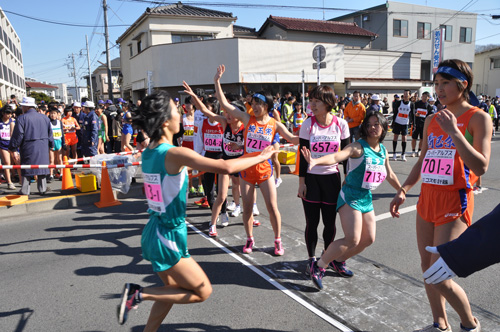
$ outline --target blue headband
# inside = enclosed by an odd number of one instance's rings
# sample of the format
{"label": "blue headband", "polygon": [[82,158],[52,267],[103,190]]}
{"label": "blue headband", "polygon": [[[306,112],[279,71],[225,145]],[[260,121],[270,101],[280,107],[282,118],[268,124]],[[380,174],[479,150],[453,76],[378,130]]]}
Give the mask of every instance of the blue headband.
{"label": "blue headband", "polygon": [[259,94],[257,93],[253,95],[253,98],[257,98],[261,100],[265,103],[267,103],[267,101],[266,97],[261,94]]}
{"label": "blue headband", "polygon": [[[460,71],[450,67],[444,66],[443,67],[439,67],[436,73],[436,75],[440,73],[442,73],[450,75],[454,77],[463,82],[464,81],[468,81],[465,75],[461,72]],[[476,96],[475,95],[471,90],[469,93],[469,100],[470,104],[474,106],[478,106],[480,103]]]}

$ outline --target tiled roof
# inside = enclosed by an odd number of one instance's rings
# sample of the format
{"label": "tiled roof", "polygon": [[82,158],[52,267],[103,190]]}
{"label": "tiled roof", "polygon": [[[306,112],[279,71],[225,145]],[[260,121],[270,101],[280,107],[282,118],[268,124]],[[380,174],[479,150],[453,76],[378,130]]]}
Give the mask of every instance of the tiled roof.
{"label": "tiled roof", "polygon": [[360,27],[355,23],[328,21],[305,19],[291,18],[272,16],[271,14],[266,23],[272,23],[286,30],[302,31],[309,32],[316,32],[349,35],[364,36],[375,37],[378,35]]}
{"label": "tiled roof", "polygon": [[240,32],[253,33],[257,30],[255,28],[251,28],[237,25],[233,25],[233,32]]}
{"label": "tiled roof", "polygon": [[218,18],[234,18],[232,13],[223,12],[219,11],[211,10],[203,8],[190,6],[177,2],[179,3],[170,5],[157,7],[149,10],[150,13],[163,15],[186,16],[207,17]]}
{"label": "tiled roof", "polygon": [[38,82],[25,81],[26,88],[44,89],[58,89],[58,87]]}

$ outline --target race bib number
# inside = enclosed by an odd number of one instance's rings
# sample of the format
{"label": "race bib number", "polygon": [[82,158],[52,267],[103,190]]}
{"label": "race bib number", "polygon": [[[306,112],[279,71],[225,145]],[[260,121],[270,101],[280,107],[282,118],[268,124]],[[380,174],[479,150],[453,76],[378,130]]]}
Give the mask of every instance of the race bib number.
{"label": "race bib number", "polygon": [[319,158],[325,155],[338,152],[339,148],[339,139],[337,135],[319,135],[317,136],[312,136],[310,141],[311,153],[312,158]]}
{"label": "race bib number", "polygon": [[224,151],[227,156],[241,156],[243,153],[243,149],[241,148],[234,150],[231,145],[232,142],[228,140],[224,140]]}
{"label": "race bib number", "polygon": [[59,129],[55,130],[53,130],[53,138],[56,139],[61,139],[62,135],[62,131]]}
{"label": "race bib number", "polygon": [[10,134],[10,130],[8,131],[1,131],[0,133],[0,137],[3,139],[10,140],[11,136]]}
{"label": "race bib number", "polygon": [[454,169],[454,163],[456,150],[452,149],[436,149],[434,150],[428,150],[423,161],[421,172],[422,176],[422,182],[432,184],[445,186],[454,184],[454,179],[453,175]]}
{"label": "race bib number", "polygon": [[398,117],[403,119],[407,119],[408,118],[408,114],[400,113],[398,113]]}
{"label": "race bib number", "polygon": [[153,174],[143,173],[145,194],[147,199],[149,208],[154,211],[160,213],[165,213],[165,207],[162,194],[161,179],[161,174]]}
{"label": "race bib number", "polygon": [[268,137],[264,135],[260,134],[254,133],[249,132],[247,135],[246,146],[246,152],[249,153],[255,152],[259,152],[263,150],[272,143],[270,142]]}
{"label": "race bib number", "polygon": [[194,129],[187,129],[189,130],[184,130],[183,136],[183,140],[186,141],[193,141],[194,135]]}
{"label": "race bib number", "polygon": [[363,179],[362,188],[372,190],[376,189],[385,179],[387,175],[385,165],[375,165],[366,163],[365,171]]}
{"label": "race bib number", "polygon": [[222,150],[222,138],[220,134],[206,134],[205,133],[204,138],[205,151],[217,152],[221,152]]}
{"label": "race bib number", "polygon": [[427,110],[425,109],[419,109],[421,108],[417,109],[417,116],[420,117],[426,117],[427,115]]}

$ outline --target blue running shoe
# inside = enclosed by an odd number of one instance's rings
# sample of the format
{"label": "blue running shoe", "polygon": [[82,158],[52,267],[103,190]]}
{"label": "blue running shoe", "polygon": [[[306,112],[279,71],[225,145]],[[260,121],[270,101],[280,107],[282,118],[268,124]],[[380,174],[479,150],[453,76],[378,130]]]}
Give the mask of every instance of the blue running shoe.
{"label": "blue running shoe", "polygon": [[123,325],[126,321],[128,317],[128,312],[133,309],[137,309],[138,304],[141,302],[139,295],[143,288],[139,285],[131,283],[126,283],[123,291],[120,304],[117,311],[119,324]]}
{"label": "blue running shoe", "polygon": [[328,268],[334,272],[338,275],[345,278],[350,278],[354,276],[354,273],[346,268],[346,264],[345,261],[341,262],[338,262],[334,260],[335,261],[330,262],[328,266]]}
{"label": "blue running shoe", "polygon": [[316,287],[320,290],[322,290],[323,289],[322,280],[326,271],[326,270],[318,266],[316,260],[312,265],[311,267],[310,274],[311,279]]}

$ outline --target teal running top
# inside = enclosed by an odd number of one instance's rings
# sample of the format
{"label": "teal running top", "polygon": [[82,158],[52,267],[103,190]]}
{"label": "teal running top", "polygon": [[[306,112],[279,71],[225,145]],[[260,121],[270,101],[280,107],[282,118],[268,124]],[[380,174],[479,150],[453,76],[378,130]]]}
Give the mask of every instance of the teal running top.
{"label": "teal running top", "polygon": [[188,180],[188,175],[185,167],[177,174],[168,174],[165,168],[165,157],[168,151],[173,145],[164,143],[159,145],[153,149],[147,148],[142,155],[142,168],[145,192],[149,207],[148,212],[151,216],[158,216],[162,225],[169,228],[174,228],[185,223]]}
{"label": "teal running top", "polygon": [[348,173],[346,177],[346,185],[356,189],[374,190],[384,181],[387,176],[385,164],[386,154],[386,148],[381,144],[379,144],[380,148],[379,152],[374,151],[364,139],[357,140],[363,148],[364,152],[362,156],[357,158],[349,158],[348,163]]}

